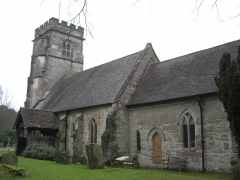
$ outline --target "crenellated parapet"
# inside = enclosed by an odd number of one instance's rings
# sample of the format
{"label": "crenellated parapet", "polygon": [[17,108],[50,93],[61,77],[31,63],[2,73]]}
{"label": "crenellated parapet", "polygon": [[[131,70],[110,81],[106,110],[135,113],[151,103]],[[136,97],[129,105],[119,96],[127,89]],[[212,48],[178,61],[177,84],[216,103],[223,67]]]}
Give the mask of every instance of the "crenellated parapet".
{"label": "crenellated parapet", "polygon": [[33,50],[30,75],[28,79],[28,85],[26,103],[26,107],[31,108],[39,108],[43,104],[44,100],[50,91],[53,86],[62,78],[65,76],[65,75],[83,71],[83,39],[84,29],[81,27],[73,24],[69,24],[65,21],[61,21],[56,18],[51,18],[39,27],[35,31],[35,37],[33,41]]}
{"label": "crenellated parapet", "polygon": [[60,32],[65,33],[69,33],[70,35],[74,35],[76,37],[83,38],[84,29],[80,26],[77,26],[73,24],[69,24],[65,21],[61,21],[58,19],[53,17],[51,18],[39,27],[35,29],[35,39],[47,32],[51,30],[59,31]]}

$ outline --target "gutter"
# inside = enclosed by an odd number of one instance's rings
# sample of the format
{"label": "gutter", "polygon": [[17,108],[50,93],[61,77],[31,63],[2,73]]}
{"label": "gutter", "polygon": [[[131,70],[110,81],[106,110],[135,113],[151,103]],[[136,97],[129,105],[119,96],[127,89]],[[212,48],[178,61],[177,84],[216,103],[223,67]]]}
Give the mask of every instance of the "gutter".
{"label": "gutter", "polygon": [[130,103],[126,105],[129,108],[135,108],[143,106],[153,105],[158,104],[170,103],[176,101],[187,100],[185,99],[199,98],[199,96],[208,96],[217,95],[217,92],[207,92],[209,93],[200,94],[185,96],[173,98],[162,100],[153,101],[147,102],[134,103]]}
{"label": "gutter", "polygon": [[205,142],[204,133],[204,129],[203,114],[203,107],[201,102],[201,98],[199,96],[197,100],[200,110],[200,114],[201,128],[201,148],[202,152],[201,150],[202,165],[202,172],[205,172],[206,171],[205,162]]}
{"label": "gutter", "polygon": [[68,114],[69,116],[68,112],[66,112],[65,123],[65,152],[67,152],[67,148],[68,138],[67,140],[68,134]]}

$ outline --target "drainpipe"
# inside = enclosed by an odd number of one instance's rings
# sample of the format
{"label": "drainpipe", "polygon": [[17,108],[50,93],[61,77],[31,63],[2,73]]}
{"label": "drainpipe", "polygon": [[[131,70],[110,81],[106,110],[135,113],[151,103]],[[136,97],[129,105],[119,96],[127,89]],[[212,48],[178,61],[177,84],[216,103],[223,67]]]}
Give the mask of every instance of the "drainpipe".
{"label": "drainpipe", "polygon": [[68,112],[66,112],[66,113],[65,117],[66,115],[65,120],[65,152],[67,152],[67,148],[68,138],[67,140],[68,134]]}
{"label": "drainpipe", "polygon": [[204,172],[206,171],[205,164],[205,144],[204,133],[204,129],[203,114],[203,107],[201,102],[201,98],[199,97],[197,100],[200,110],[200,114],[201,128],[201,148],[202,152],[201,150],[202,164],[202,171]]}

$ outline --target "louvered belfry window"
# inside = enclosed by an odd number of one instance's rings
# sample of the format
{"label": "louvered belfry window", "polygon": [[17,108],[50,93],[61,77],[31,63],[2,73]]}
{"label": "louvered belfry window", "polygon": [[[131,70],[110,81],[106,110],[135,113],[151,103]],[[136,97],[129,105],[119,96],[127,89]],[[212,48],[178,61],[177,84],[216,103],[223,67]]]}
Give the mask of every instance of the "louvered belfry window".
{"label": "louvered belfry window", "polygon": [[63,42],[63,51],[62,52],[63,56],[69,57],[73,57],[73,48],[72,50],[71,42],[68,40],[67,40]]}

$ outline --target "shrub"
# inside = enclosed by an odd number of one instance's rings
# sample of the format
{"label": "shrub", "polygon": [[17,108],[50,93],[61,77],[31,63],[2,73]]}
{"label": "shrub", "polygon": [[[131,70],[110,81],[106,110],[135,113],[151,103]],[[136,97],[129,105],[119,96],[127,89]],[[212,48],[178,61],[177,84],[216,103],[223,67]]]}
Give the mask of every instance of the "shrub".
{"label": "shrub", "polygon": [[106,128],[101,138],[101,145],[102,147],[105,164],[111,165],[116,157],[119,157],[119,149],[118,144],[116,141],[117,122],[119,121],[119,117],[117,115],[116,111],[112,111],[114,112],[109,113],[106,120]]}
{"label": "shrub", "polygon": [[57,163],[68,164],[69,163],[69,159],[67,153],[65,152],[56,151],[55,155],[55,159],[54,159]]}
{"label": "shrub", "polygon": [[14,130],[3,130],[5,131],[0,131],[0,147],[3,146],[1,147],[5,147],[9,146],[13,147],[16,142],[16,131]]}
{"label": "shrub", "polygon": [[1,164],[5,164],[12,165],[16,166],[17,164],[17,160],[18,160],[16,155],[15,152],[8,152],[1,154],[0,161]]}
{"label": "shrub", "polygon": [[232,170],[233,176],[233,180],[239,180],[240,178],[240,160],[238,160],[238,162],[234,165]]}
{"label": "shrub", "polygon": [[19,176],[23,177],[31,175],[25,171],[27,170],[20,168],[16,168],[15,166],[7,165],[3,164],[5,165],[0,165],[0,176]]}
{"label": "shrub", "polygon": [[29,145],[28,145],[23,153],[23,156],[37,159],[46,160],[54,160],[55,158],[55,147],[48,145],[44,143],[38,143],[40,144],[34,143]]}
{"label": "shrub", "polygon": [[87,163],[87,158],[85,156],[81,156],[80,159],[80,163],[84,165],[88,164]]}

